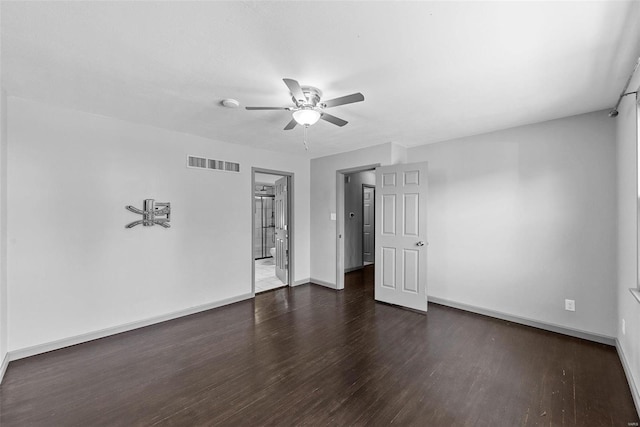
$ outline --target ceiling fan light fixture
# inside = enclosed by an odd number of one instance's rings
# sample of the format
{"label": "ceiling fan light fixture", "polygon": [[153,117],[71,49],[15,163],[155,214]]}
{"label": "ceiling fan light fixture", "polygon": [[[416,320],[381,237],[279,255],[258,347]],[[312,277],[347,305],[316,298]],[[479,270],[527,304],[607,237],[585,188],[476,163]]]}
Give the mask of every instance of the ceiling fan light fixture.
{"label": "ceiling fan light fixture", "polygon": [[321,117],[321,113],[313,109],[299,109],[301,110],[294,111],[292,115],[294,120],[300,125],[307,126],[315,124]]}

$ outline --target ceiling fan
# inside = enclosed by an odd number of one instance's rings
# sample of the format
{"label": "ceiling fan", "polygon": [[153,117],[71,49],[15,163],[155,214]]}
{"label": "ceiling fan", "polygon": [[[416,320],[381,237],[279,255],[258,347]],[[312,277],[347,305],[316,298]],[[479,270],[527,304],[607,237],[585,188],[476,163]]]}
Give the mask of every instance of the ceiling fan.
{"label": "ceiling fan", "polygon": [[324,112],[325,109],[347,104],[364,101],[364,96],[360,93],[356,93],[340,97],[325,101],[321,101],[322,93],[319,89],[311,86],[301,86],[296,80],[285,78],[283,80],[291,92],[292,98],[295,105],[291,107],[246,107],[247,110],[281,110],[292,111],[292,120],[285,126],[284,130],[291,130],[298,124],[306,128],[321,119],[341,127],[349,122]]}

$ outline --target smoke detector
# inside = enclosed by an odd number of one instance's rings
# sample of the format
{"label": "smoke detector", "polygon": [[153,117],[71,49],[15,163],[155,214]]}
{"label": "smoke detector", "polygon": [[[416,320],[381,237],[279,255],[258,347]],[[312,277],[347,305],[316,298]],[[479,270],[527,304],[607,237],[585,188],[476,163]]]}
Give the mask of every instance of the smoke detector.
{"label": "smoke detector", "polygon": [[237,100],[233,99],[223,99],[221,103],[224,107],[229,108],[238,108],[240,104],[239,103]]}

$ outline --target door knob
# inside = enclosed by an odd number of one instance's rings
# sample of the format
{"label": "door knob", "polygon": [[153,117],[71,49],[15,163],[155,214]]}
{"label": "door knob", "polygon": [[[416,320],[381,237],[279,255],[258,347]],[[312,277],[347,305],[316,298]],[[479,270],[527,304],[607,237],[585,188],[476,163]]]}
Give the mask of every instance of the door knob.
{"label": "door knob", "polygon": [[415,244],[418,246],[424,246],[425,244],[425,242],[424,241],[420,241]]}

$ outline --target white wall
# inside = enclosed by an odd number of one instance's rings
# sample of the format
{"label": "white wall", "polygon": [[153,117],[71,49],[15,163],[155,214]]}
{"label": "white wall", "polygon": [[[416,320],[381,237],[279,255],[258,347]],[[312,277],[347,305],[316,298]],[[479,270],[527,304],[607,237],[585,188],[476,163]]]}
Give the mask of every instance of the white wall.
{"label": "white wall", "polygon": [[311,164],[311,242],[311,279],[317,283],[336,287],[336,274],[337,270],[336,261],[336,221],[331,220],[330,213],[336,213],[337,187],[336,172],[353,168],[378,164],[385,165],[392,164],[394,156],[398,157],[403,148],[391,143],[376,146],[344,153],[312,159]]}
{"label": "white wall", "polygon": [[[352,270],[363,266],[363,202],[362,198],[363,184],[375,186],[375,171],[364,171],[356,173],[348,174],[349,182],[345,182],[344,188],[345,202],[345,214],[344,218],[345,230],[344,236],[345,240],[344,265],[345,271]],[[350,217],[351,211],[355,216]]]}
{"label": "white wall", "polygon": [[274,185],[277,180],[283,177],[279,175],[268,174],[262,173],[256,173],[255,176],[255,180],[256,184],[267,184]]}
{"label": "white wall", "polygon": [[[12,351],[138,321],[197,306],[251,294],[251,211],[252,207],[251,166],[295,173],[295,281],[309,279],[309,162],[305,158],[249,148],[168,131],[10,97],[8,101],[8,223],[8,287],[9,311],[8,350]],[[156,226],[125,229],[125,225],[139,217],[125,209],[125,204],[140,207],[145,197],[172,203],[171,229]],[[241,174],[190,169],[185,167],[187,154],[240,162]]]}
{"label": "white wall", "polygon": [[6,94],[3,89],[0,93],[0,382],[2,381],[3,375],[3,362],[7,354],[7,336],[8,332],[7,325],[7,233],[7,160],[7,115]]}
{"label": "white wall", "polygon": [[[619,349],[627,367],[637,408],[640,412],[640,396],[638,392],[640,385],[640,305],[628,290],[637,286],[638,281],[637,270],[638,266],[637,257],[637,197],[636,152],[637,124],[635,105],[635,100],[633,96],[628,96],[623,99],[618,110],[619,114],[614,120],[616,124],[617,161],[618,179],[618,248],[617,295],[618,315],[616,319],[616,329]],[[640,84],[640,71],[632,81],[629,87],[629,91],[635,91]],[[622,322],[624,318],[626,325],[626,334],[622,333]]]}
{"label": "white wall", "polygon": [[[408,149],[410,161],[429,161],[428,260],[428,295],[441,299],[561,327],[611,337],[615,336],[616,223],[614,122],[603,111]],[[564,310],[564,298],[576,300],[576,312]]]}

